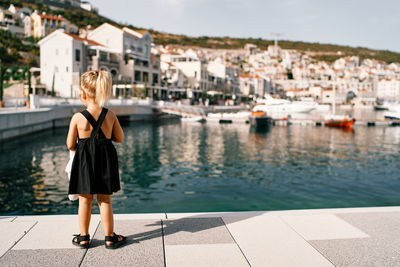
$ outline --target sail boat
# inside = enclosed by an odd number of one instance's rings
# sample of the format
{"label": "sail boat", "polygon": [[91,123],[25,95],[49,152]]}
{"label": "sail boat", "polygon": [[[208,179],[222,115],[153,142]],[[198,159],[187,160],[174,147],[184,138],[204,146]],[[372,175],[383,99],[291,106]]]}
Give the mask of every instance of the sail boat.
{"label": "sail boat", "polygon": [[335,114],[336,108],[335,109],[336,103],[336,96],[335,85],[333,85],[333,96],[332,113],[326,116],[325,119],[325,125],[331,127],[351,128],[355,121],[355,119],[354,118],[350,118],[350,116],[346,115],[337,115]]}

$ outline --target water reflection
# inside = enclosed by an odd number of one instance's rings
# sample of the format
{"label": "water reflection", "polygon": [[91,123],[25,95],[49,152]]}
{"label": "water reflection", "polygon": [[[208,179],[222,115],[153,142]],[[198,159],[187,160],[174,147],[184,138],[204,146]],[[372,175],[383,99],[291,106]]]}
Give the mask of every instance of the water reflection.
{"label": "water reflection", "polygon": [[[119,156],[122,190],[114,196],[114,205],[117,213],[138,212],[169,212],[259,210],[363,206],[400,205],[398,196],[399,178],[397,173],[400,166],[399,156],[400,128],[390,127],[357,127],[351,131],[333,128],[292,125],[288,127],[278,126],[258,130],[247,125],[225,124],[204,124],[175,122],[165,124],[135,123],[124,127],[126,138],[124,143],[115,145]],[[1,203],[0,214],[47,214],[76,213],[77,204],[67,200],[68,181],[64,169],[69,157],[64,142],[68,129],[59,129],[45,132],[0,144],[0,197]]]}

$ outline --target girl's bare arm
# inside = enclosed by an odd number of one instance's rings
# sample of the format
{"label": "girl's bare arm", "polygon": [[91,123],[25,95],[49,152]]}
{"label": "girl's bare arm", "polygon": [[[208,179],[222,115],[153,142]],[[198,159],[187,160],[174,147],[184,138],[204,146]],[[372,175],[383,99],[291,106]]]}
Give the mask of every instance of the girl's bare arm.
{"label": "girl's bare arm", "polygon": [[112,140],[115,142],[119,143],[123,142],[124,138],[124,133],[118,119],[114,113],[112,113],[114,117],[114,121],[112,131]]}
{"label": "girl's bare arm", "polygon": [[74,151],[75,151],[76,142],[77,138],[77,118],[76,113],[72,118],[70,123],[66,144],[69,150]]}

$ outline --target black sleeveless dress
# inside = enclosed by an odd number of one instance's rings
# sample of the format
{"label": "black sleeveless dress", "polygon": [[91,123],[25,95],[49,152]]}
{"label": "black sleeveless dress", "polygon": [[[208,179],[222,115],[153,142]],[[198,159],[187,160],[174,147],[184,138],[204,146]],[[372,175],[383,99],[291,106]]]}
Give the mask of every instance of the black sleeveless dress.
{"label": "black sleeveless dress", "polygon": [[106,138],[100,127],[102,124],[107,113],[108,109],[103,108],[97,122],[87,110],[81,112],[89,122],[93,128],[90,138],[86,138],[80,139],[78,136],[78,142],[76,147],[76,151],[72,165],[68,194],[111,194],[120,190],[120,185],[117,152],[111,140]]}

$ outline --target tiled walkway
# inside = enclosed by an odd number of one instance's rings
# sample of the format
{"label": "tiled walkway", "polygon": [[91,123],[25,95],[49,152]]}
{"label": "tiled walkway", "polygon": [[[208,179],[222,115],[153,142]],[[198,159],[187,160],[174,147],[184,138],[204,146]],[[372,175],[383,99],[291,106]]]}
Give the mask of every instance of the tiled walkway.
{"label": "tiled walkway", "polygon": [[105,250],[104,245],[104,232],[98,215],[92,215],[90,232],[92,239],[90,249],[78,249],[71,244],[72,234],[78,232],[77,215],[49,216],[32,216],[0,217],[0,266],[191,266],[351,266],[400,266],[400,207],[383,207],[381,208],[366,208],[311,210],[242,212],[200,213],[115,214],[115,231],[128,237],[127,245],[117,250]]}

